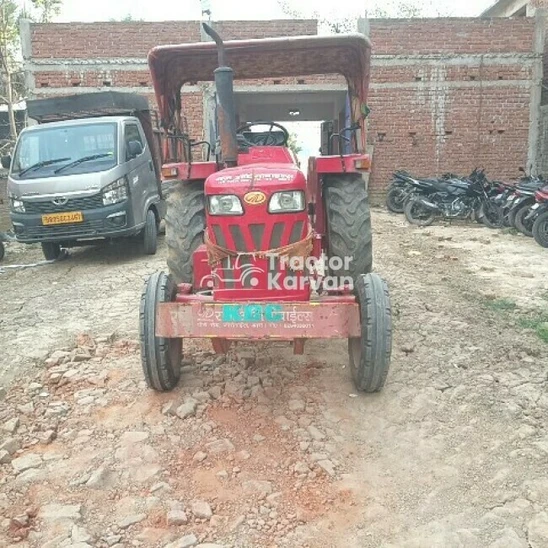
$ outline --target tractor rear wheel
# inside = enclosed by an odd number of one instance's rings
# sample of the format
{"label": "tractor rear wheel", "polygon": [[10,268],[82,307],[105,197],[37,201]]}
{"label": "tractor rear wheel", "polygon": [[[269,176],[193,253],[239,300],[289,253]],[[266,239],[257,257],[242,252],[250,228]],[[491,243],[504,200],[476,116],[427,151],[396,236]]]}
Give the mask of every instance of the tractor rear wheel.
{"label": "tractor rear wheel", "polygon": [[356,282],[360,275],[371,272],[373,260],[372,247],[372,232],[369,199],[362,175],[353,173],[334,175],[326,177],[324,185],[324,201],[327,219],[328,258],[341,258],[344,267],[336,271],[332,270],[331,274],[338,277],[349,276]]}
{"label": "tractor rear wheel", "polygon": [[370,393],[379,391],[383,388],[389,371],[392,343],[392,330],[391,307],[387,283],[376,274],[361,275],[357,281],[356,286],[358,303],[360,308],[361,328],[361,337],[348,339],[348,344],[350,368],[355,385],[358,390]]}
{"label": "tractor rear wheel", "polygon": [[168,391],[174,389],[180,378],[180,370],[182,346],[182,338],[170,339],[156,336],[156,311],[158,303],[171,302],[175,296],[176,289],[172,279],[163,272],[158,272],[151,275],[146,283],[142,293],[140,307],[140,334],[141,362],[146,382],[149,387],[157,391]]}
{"label": "tractor rear wheel", "polygon": [[171,275],[175,283],[193,283],[193,254],[197,247],[203,243],[203,236],[205,225],[205,208],[204,181],[194,181],[189,183],[178,183],[168,195],[165,221],[166,227],[166,242],[168,249],[167,263]]}

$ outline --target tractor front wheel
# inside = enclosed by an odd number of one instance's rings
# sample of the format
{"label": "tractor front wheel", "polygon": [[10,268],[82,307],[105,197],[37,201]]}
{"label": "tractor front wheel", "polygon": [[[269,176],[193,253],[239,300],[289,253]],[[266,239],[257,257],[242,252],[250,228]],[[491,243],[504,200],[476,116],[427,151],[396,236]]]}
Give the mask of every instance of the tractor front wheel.
{"label": "tractor front wheel", "polygon": [[170,339],[156,336],[156,312],[158,303],[172,302],[175,296],[176,288],[171,278],[163,272],[158,272],[151,275],[146,283],[141,296],[140,313],[140,341],[142,366],[146,382],[149,387],[157,391],[170,391],[176,386],[180,378],[180,371],[182,347],[182,338]]}
{"label": "tractor front wheel", "polygon": [[330,272],[336,277],[349,276],[356,282],[360,275],[371,272],[373,259],[372,250],[372,232],[369,199],[364,180],[360,174],[341,174],[327,177],[324,186],[324,201],[327,219],[328,252],[330,259],[336,257],[342,260],[343,268]]}
{"label": "tractor front wheel", "polygon": [[370,393],[379,391],[383,388],[389,371],[392,343],[392,330],[391,307],[387,283],[376,274],[361,275],[357,281],[356,286],[358,303],[360,308],[361,328],[361,337],[349,338],[348,344],[350,368],[355,385],[358,390]]}
{"label": "tractor front wheel", "polygon": [[166,229],[166,242],[168,249],[167,263],[171,275],[176,283],[193,283],[193,254],[197,247],[203,243],[203,236],[205,225],[205,212],[204,181],[193,181],[189,183],[178,183],[168,195],[165,221]]}

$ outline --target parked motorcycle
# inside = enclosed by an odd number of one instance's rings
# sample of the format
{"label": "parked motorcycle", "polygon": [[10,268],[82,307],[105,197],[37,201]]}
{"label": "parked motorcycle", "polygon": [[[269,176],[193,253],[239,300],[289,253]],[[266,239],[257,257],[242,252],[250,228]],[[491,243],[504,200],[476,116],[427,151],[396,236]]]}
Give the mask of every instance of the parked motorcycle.
{"label": "parked motorcycle", "polygon": [[512,226],[527,236],[532,236],[532,225],[526,224],[524,222],[528,214],[530,209],[535,203],[535,193],[546,184],[541,177],[523,177],[516,185],[513,193],[509,196],[505,205],[505,214],[508,226]]}
{"label": "parked motorcycle", "polygon": [[423,179],[415,178],[406,171],[400,170],[394,173],[392,180],[388,188],[386,200],[387,209],[395,213],[403,213],[406,204],[408,200],[416,191],[417,187],[424,188],[436,183],[453,178],[459,177],[451,173],[447,173],[443,175],[438,179],[429,178]]}
{"label": "parked motorcycle", "polygon": [[536,203],[531,207],[530,211],[525,220],[526,223],[532,223],[532,234],[536,242],[543,247],[548,248],[548,184],[535,193]]}
{"label": "parked motorcycle", "polygon": [[502,212],[500,207],[490,198],[489,193],[492,187],[486,180],[483,170],[476,169],[468,179],[455,179],[434,183],[428,187],[423,184],[421,189],[418,185],[416,193],[409,199],[404,209],[405,216],[410,223],[420,226],[429,226],[437,216],[446,219],[462,219],[481,220],[487,227],[494,228],[502,226]]}
{"label": "parked motorcycle", "polygon": [[411,188],[409,179],[413,178],[405,171],[401,170],[394,173],[392,180],[388,188],[386,199],[386,205],[389,211],[396,213],[403,213],[406,198]]}

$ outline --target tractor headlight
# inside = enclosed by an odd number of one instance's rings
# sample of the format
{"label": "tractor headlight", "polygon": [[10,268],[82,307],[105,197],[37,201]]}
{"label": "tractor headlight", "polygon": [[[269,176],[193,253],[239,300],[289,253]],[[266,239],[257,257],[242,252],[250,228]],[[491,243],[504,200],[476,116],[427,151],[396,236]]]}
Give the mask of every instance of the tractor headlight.
{"label": "tractor headlight", "polygon": [[211,215],[243,215],[243,208],[240,199],[235,195],[217,195],[209,197],[209,211]]}
{"label": "tractor headlight", "polygon": [[116,204],[125,201],[128,197],[129,194],[128,187],[125,177],[123,177],[114,182],[103,189],[103,204],[106,206]]}
{"label": "tractor headlight", "polygon": [[12,212],[17,213],[25,213],[25,206],[23,201],[13,196],[10,196],[10,208]]}
{"label": "tractor headlight", "polygon": [[303,191],[285,191],[274,193],[271,197],[268,210],[272,213],[299,212],[305,210],[305,197]]}

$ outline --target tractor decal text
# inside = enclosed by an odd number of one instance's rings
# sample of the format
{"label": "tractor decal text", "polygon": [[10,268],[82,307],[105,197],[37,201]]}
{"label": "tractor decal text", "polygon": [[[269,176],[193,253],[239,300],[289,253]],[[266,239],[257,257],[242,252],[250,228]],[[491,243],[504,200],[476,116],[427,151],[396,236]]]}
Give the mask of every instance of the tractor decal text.
{"label": "tractor decal text", "polygon": [[224,304],[222,311],[222,321],[228,323],[251,322],[255,323],[264,321],[274,323],[283,321],[283,308],[281,305],[267,304],[269,305],[251,304],[242,305]]}

